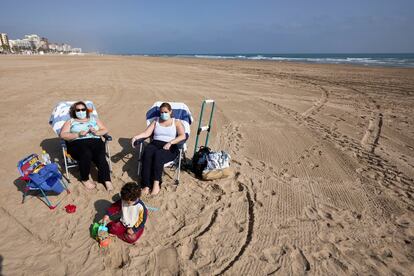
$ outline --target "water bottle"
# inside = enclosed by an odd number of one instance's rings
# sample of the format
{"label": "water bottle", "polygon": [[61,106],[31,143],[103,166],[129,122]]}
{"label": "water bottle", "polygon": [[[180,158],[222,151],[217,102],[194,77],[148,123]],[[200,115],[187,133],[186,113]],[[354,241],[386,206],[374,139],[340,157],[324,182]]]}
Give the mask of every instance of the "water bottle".
{"label": "water bottle", "polygon": [[42,155],[43,163],[46,164],[50,164],[51,162],[51,160],[49,154],[44,150],[42,151]]}

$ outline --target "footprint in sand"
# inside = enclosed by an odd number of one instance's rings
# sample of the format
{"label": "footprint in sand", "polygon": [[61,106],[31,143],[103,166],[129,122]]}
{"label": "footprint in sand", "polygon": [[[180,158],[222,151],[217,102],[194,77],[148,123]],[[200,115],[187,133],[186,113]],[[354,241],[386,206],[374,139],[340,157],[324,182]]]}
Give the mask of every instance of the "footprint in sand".
{"label": "footprint in sand", "polygon": [[168,248],[166,248],[161,250],[156,253],[156,271],[154,275],[180,275],[179,260],[178,255],[176,249],[172,247]]}
{"label": "footprint in sand", "polygon": [[294,248],[290,255],[291,263],[291,269],[292,275],[303,275],[308,271],[310,271],[311,267],[309,262],[303,253],[301,249],[298,248]]}
{"label": "footprint in sand", "polygon": [[319,216],[317,211],[316,208],[315,208],[311,206],[306,206],[308,207],[305,207],[304,211],[307,217],[312,220],[316,220],[320,219],[320,216]]}

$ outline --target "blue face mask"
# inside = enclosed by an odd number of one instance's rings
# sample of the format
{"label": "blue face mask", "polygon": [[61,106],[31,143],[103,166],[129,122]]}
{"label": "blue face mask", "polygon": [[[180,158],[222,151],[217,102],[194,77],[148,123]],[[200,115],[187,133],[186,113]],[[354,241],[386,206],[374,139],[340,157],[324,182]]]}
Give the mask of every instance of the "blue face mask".
{"label": "blue face mask", "polygon": [[79,111],[75,112],[75,113],[78,119],[85,119],[87,114],[86,111]]}
{"label": "blue face mask", "polygon": [[170,114],[168,113],[161,113],[160,116],[161,119],[164,120],[164,121],[169,119],[170,118]]}

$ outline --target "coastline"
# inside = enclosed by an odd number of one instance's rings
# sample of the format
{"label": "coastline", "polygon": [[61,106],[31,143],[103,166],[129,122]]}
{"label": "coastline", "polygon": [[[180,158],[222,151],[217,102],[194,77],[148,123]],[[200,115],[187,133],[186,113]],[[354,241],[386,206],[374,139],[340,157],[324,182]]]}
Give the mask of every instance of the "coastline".
{"label": "coastline", "polygon": [[[4,56],[102,56],[125,57],[156,58],[168,58],[207,60],[228,61],[255,61],[262,62],[285,63],[310,64],[315,65],[343,65],[360,66],[366,68],[405,68],[410,69],[414,68],[414,53],[376,54],[332,54],[333,56],[338,55],[344,56],[340,59],[328,58],[331,54],[282,54],[287,57],[279,57],[278,55],[272,54],[243,55],[231,54],[216,55],[212,54],[154,54],[109,54],[90,52],[91,53],[86,52],[82,53],[62,54],[29,54],[15,54],[1,55]],[[375,55],[384,56],[401,56],[401,61],[389,61],[390,58],[386,58],[387,61],[375,60],[369,60]],[[308,57],[298,58],[290,58],[286,56],[294,56],[296,55],[310,56],[315,55],[328,56],[324,62],[324,58],[312,58]],[[262,55],[267,55],[272,57],[266,57]],[[358,58],[352,57],[356,55]]]}
{"label": "coastline", "polygon": [[295,62],[315,64],[343,64],[360,65],[370,67],[387,67],[410,68],[414,68],[414,53],[376,53],[372,54],[364,53],[342,53],[322,54],[324,53],[316,54],[245,54],[242,53],[238,54],[167,54],[145,55],[137,55],[140,56],[165,57],[194,58],[201,59],[224,60],[253,60],[279,62]]}
{"label": "coastline", "polygon": [[[368,274],[411,273],[413,269],[414,215],[413,205],[414,151],[414,120],[411,115],[414,102],[414,68],[375,67],[341,64],[319,64],[269,61],[117,56],[113,55],[45,56],[0,56],[0,78],[3,93],[0,123],[2,129],[0,170],[5,184],[0,187],[0,191],[7,196],[0,199],[0,212],[4,220],[1,227],[0,249],[4,274],[49,273],[73,275],[81,272],[87,274],[157,273],[184,274],[198,273],[207,275],[220,273],[264,275],[278,270],[282,274],[364,273]],[[16,162],[28,154],[46,149],[53,159],[60,157],[59,142],[47,122],[54,105],[61,100],[89,99],[94,101],[101,117],[115,139],[110,145],[113,158],[114,191],[118,192],[123,183],[136,179],[136,159],[128,140],[145,127],[145,111],[157,100],[185,102],[190,108],[197,123],[201,100],[211,97],[217,101],[210,144],[213,149],[229,151],[233,159],[235,177],[206,183],[195,179],[188,173],[182,174],[182,184],[177,187],[167,175],[159,197],[143,200],[161,211],[151,213],[144,235],[136,246],[129,246],[116,239],[106,253],[99,251],[95,241],[89,237],[88,227],[112,200],[102,187],[97,192],[87,193],[76,179],[76,174],[72,176],[71,193],[62,204],[77,204],[78,212],[68,216],[62,207],[51,212],[34,197],[22,205]],[[197,128],[194,123],[189,143],[190,158]],[[35,266],[41,262],[48,266]]]}

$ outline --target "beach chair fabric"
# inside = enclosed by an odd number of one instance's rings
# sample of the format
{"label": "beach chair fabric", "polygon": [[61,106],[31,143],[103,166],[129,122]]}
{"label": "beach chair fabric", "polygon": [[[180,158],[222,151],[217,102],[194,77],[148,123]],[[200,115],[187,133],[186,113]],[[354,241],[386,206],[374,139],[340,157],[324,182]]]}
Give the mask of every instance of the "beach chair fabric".
{"label": "beach chair fabric", "polygon": [[[59,102],[54,109],[50,117],[49,122],[55,133],[59,136],[62,128],[65,122],[71,119],[69,112],[70,108],[75,102],[76,101],[68,101],[64,102]],[[87,107],[92,115],[93,116],[98,117],[98,114],[94,105],[91,101],[84,101],[87,106]]]}
{"label": "beach chair fabric", "polygon": [[[173,117],[180,120],[183,124],[185,131],[186,135],[189,137],[191,129],[190,128],[191,123],[192,125],[193,119],[191,113],[187,105],[183,103],[179,102],[172,102],[168,104],[170,104],[172,108]],[[147,111],[146,115],[147,125],[151,124],[152,121],[159,118],[160,116],[160,106],[163,102],[159,101],[154,103],[152,107]]]}

